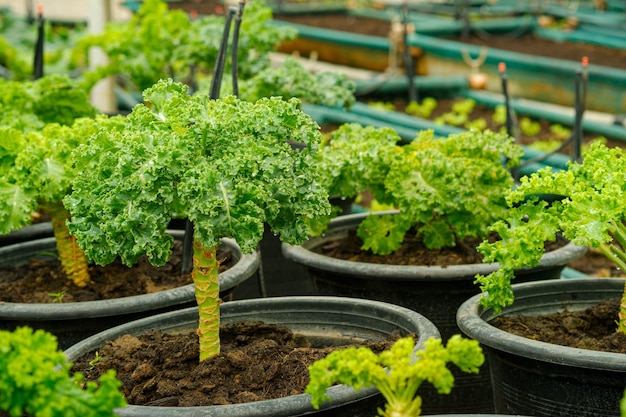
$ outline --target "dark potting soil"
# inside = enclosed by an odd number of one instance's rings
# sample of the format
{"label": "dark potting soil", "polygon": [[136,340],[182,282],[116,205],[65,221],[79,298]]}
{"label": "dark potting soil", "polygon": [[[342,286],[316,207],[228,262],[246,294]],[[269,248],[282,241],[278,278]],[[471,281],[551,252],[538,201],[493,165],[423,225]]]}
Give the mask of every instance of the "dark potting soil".
{"label": "dark potting soil", "polygon": [[[153,267],[144,255],[131,269],[118,261],[106,266],[90,265],[89,272],[92,282],[84,287],[78,287],[69,280],[58,260],[33,260],[26,264],[18,267],[0,267],[0,301],[20,303],[51,303],[60,301],[64,303],[118,298],[123,297],[157,292],[178,287],[192,283],[191,274],[182,274],[182,243],[175,240],[173,253],[168,263],[160,267]],[[229,250],[219,249],[217,260],[221,260],[220,271],[228,269],[233,264],[232,255]]]}
{"label": "dark potting soil", "polygon": [[616,331],[616,322],[620,306],[620,299],[613,299],[599,303],[580,312],[569,312],[532,316],[500,316],[489,322],[494,326],[513,334],[527,338],[559,345],[592,350],[621,353],[626,353],[626,335]]}
{"label": "dark potting soil", "polygon": [[[349,230],[344,238],[334,240],[313,249],[313,251],[335,258],[359,262],[374,263],[378,264],[439,266],[446,267],[451,265],[470,264],[482,263],[482,255],[475,249],[483,240],[474,238],[457,239],[456,246],[435,250],[429,249],[423,244],[422,240],[412,233],[407,233],[401,247],[390,255],[377,255],[369,251],[361,250],[362,242],[354,230]],[[555,242],[546,242],[546,250],[553,250],[566,244],[566,240],[560,238]]]}
{"label": "dark potting soil", "polygon": [[[123,382],[122,391],[129,404],[161,406],[200,406],[233,404],[277,398],[303,393],[308,381],[308,366],[340,346],[324,347],[312,346],[305,336],[296,334],[281,326],[264,324],[259,322],[242,322],[233,324],[222,325],[220,334],[221,342],[221,352],[219,356],[199,363],[198,339],[195,333],[168,334],[155,329],[139,336],[126,335],[109,342],[98,351],[99,360],[94,363],[95,352],[91,352],[73,362],[73,371],[83,373],[87,380],[95,380],[108,369],[116,369],[118,378]],[[389,348],[401,335],[395,333],[381,341],[354,342],[359,345],[367,346],[377,353]]]}
{"label": "dark potting soil", "polygon": [[[458,36],[449,36],[445,39],[478,45],[484,45],[488,47],[522,53],[580,62],[583,56],[587,56],[591,64],[620,68],[626,68],[626,50],[606,47],[579,42],[558,42],[542,38],[529,34],[514,39],[508,36],[495,34],[485,37],[472,36],[465,38]],[[388,37],[391,25],[389,21],[385,20],[335,13],[327,14],[289,15],[275,15],[274,19],[294,23],[367,35],[383,37]]]}

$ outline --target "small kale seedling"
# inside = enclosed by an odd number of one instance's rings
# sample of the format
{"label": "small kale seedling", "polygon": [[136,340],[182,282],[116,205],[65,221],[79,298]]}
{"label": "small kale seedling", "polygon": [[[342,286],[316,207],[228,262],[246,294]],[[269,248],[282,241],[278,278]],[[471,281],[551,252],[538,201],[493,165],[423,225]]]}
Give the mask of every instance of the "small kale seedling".
{"label": "small kale seedling", "polygon": [[[520,179],[521,184],[507,193],[507,201],[511,208],[507,217],[493,224],[491,230],[498,233],[502,240],[491,243],[486,241],[479,246],[479,250],[484,256],[485,262],[500,262],[498,270],[486,276],[477,276],[477,282],[484,292],[481,303],[498,311],[503,307],[512,304],[514,300],[511,284],[514,269],[536,266],[544,252],[544,241],[555,241],[558,232],[573,243],[596,248],[622,270],[626,270],[626,159],[621,148],[610,148],[599,142],[591,145],[582,163],[570,162],[567,170],[557,172],[548,167]],[[564,197],[549,204],[545,201],[539,201],[539,195],[555,195]],[[626,310],[620,316],[620,329],[626,332]]]}
{"label": "small kale seedling", "polygon": [[375,386],[383,396],[386,402],[384,409],[378,409],[378,415],[385,417],[415,417],[421,414],[422,400],[417,391],[425,380],[431,383],[440,394],[449,394],[454,385],[454,376],[447,366],[450,362],[464,372],[478,373],[479,368],[484,362],[484,355],[477,341],[463,338],[459,335],[454,335],[448,341],[445,347],[440,339],[432,338],[426,341],[424,349],[414,353],[414,340],[411,336],[400,339],[388,350],[376,355],[368,347],[352,347],[332,352],[309,367],[310,380],[305,393],[312,395],[312,404],[317,409],[328,398],[325,391],[336,383],[348,385],[357,390],[370,386]]}
{"label": "small kale seedling", "polygon": [[456,238],[488,236],[488,226],[499,219],[505,218],[508,208],[504,199],[505,194],[513,185],[513,178],[502,162],[505,157],[511,166],[517,165],[523,149],[514,144],[512,138],[491,132],[469,131],[437,139],[431,131],[422,131],[410,144],[403,146],[397,145],[401,140],[398,134],[390,128],[375,128],[349,124],[334,131],[319,152],[319,165],[332,195],[349,198],[369,189],[378,202],[396,207],[400,212],[391,216],[367,216],[360,224],[357,232],[363,243],[363,249],[382,255],[390,254],[400,247],[405,235],[410,231],[417,234],[428,248],[435,249],[456,245]]}
{"label": "small kale seedling", "polygon": [[436,99],[431,97],[425,97],[421,103],[414,101],[411,102],[406,106],[405,111],[407,113],[419,117],[428,119],[436,108],[438,103]]}
{"label": "small kale seedling", "polygon": [[119,389],[122,383],[116,379],[114,370],[109,370],[96,382],[87,382],[83,388],[83,375],[79,373],[70,376],[71,364],[67,362],[64,353],[57,349],[56,337],[42,330],[34,331],[27,327],[20,327],[12,332],[0,331],[0,410],[6,411],[12,417],[21,417],[25,415],[36,417],[103,417],[116,416],[113,409],[127,405]]}
{"label": "small kale seedling", "polygon": [[[141,254],[146,254],[151,263],[162,266],[170,257],[173,239],[166,232],[170,219],[188,219],[193,223],[194,257],[192,274],[199,310],[200,361],[219,354],[219,292],[217,246],[223,237],[233,237],[245,253],[254,250],[262,237],[266,222],[283,241],[297,244],[308,237],[307,220],[330,213],[328,193],[322,185],[313,157],[321,140],[319,126],[300,110],[298,99],[264,98],[252,103],[231,96],[215,100],[200,94],[189,96],[184,84],[163,80],[144,92],[144,102],[133,109],[124,130],[101,129],[74,152],[76,173],[72,193],[63,200],[71,213],[70,229],[89,258],[103,266],[119,257],[127,265],[133,265]],[[305,145],[303,150],[291,149],[289,139]]]}

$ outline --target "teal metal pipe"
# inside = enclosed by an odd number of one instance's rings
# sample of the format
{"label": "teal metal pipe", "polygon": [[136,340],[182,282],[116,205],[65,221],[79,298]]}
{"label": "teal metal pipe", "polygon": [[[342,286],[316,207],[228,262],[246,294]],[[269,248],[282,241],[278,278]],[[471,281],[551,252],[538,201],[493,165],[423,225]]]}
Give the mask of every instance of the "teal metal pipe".
{"label": "teal metal pipe", "polygon": [[[357,102],[350,111],[323,106],[303,103],[301,107],[303,111],[308,114],[319,124],[325,124],[334,123],[338,124],[351,123],[358,123],[365,126],[384,127],[389,127],[394,129],[402,139],[402,143],[407,143],[414,140],[419,130],[433,130],[436,136],[443,137],[467,130],[447,125],[439,125],[427,120],[416,118],[399,113],[382,111]],[[520,175],[528,175],[540,169],[550,166],[557,170],[564,169],[566,165],[560,161],[558,156],[552,156],[542,162],[532,163],[522,167],[518,170]],[[545,154],[522,146],[524,153],[523,161]],[[414,119],[411,123],[406,119]]]}
{"label": "teal metal pipe", "polygon": [[389,122],[359,114],[349,111],[345,111],[341,109],[303,103],[302,110],[313,118],[319,124],[334,124],[357,123],[365,126],[384,127],[389,127],[394,129],[402,139],[402,143],[407,143],[413,140],[417,134],[416,130],[405,126],[395,125]]}
{"label": "teal metal pipe", "polygon": [[[563,125],[572,126],[573,124],[574,115],[555,111],[534,105],[532,103],[511,99],[511,105],[515,111],[521,114],[540,119],[548,120],[553,123],[558,123]],[[583,119],[582,124],[583,130],[607,136],[620,141],[626,141],[626,128],[616,124],[610,124],[602,123],[589,119]],[[464,94],[465,97],[474,99],[478,103],[491,107],[495,107],[500,104],[504,104],[504,97],[489,94],[475,90],[467,90]]]}
{"label": "teal metal pipe", "polygon": [[[560,42],[566,41],[575,42],[583,42],[583,43],[599,45],[619,49],[623,49],[626,44],[626,37],[622,36],[622,34],[610,34],[596,33],[582,29],[571,31],[567,31],[539,28],[534,31],[540,37]],[[617,28],[612,31],[617,32]]]}
{"label": "teal metal pipe", "polygon": [[[356,80],[356,95],[364,92],[387,93],[399,93],[406,92],[409,87],[409,81],[407,76],[398,76],[386,77],[383,76],[379,77],[366,80]],[[413,82],[420,92],[441,90],[452,91],[456,90],[461,91],[468,88],[468,81],[465,75],[453,76],[414,76]]]}
{"label": "teal metal pipe", "polygon": [[[432,121],[416,117],[403,113],[392,111],[382,111],[366,104],[358,102],[351,107],[351,112],[366,117],[388,123],[391,127],[399,126],[411,129],[415,131],[422,130],[433,130],[435,135],[442,136],[464,132],[464,129],[448,125],[437,124]],[[413,138],[416,137],[414,133]]]}
{"label": "teal metal pipe", "polygon": [[365,35],[309,26],[276,20],[269,21],[272,25],[293,27],[297,30],[298,36],[311,39],[336,43],[351,46],[368,48],[378,50],[389,51],[389,42],[387,38],[376,36]]}

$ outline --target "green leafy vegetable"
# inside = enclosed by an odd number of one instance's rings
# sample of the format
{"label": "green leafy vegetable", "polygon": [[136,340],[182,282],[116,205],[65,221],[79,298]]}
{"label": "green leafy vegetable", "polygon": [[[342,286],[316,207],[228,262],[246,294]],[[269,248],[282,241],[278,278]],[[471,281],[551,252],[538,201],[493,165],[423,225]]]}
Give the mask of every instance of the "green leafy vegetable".
{"label": "green leafy vegetable", "polygon": [[[623,149],[609,148],[599,142],[591,145],[582,163],[574,162],[570,163],[567,170],[556,172],[549,168],[543,169],[520,179],[521,185],[507,193],[507,202],[512,207],[507,218],[494,223],[491,229],[499,234],[502,240],[491,243],[485,241],[478,248],[483,255],[485,262],[500,262],[500,268],[488,276],[477,276],[477,282],[485,293],[481,301],[483,305],[498,310],[514,302],[511,287],[511,279],[516,268],[537,266],[544,251],[544,241],[555,240],[557,232],[576,244],[597,248],[620,268],[626,268],[626,227],[624,223],[626,219],[626,163]],[[552,195],[563,196],[562,200],[555,201],[548,205],[546,201],[539,201],[538,195]],[[621,317],[622,326],[626,317]]]}
{"label": "green leafy vegetable", "polygon": [[319,165],[328,183],[331,194],[347,198],[369,189],[378,202],[396,207],[400,212],[391,216],[368,216],[359,226],[358,235],[363,241],[363,248],[382,255],[388,254],[399,248],[406,233],[412,230],[422,238],[426,246],[433,249],[455,245],[456,239],[470,236],[487,237],[488,226],[498,219],[504,218],[508,210],[504,197],[513,184],[513,178],[502,162],[505,157],[511,166],[518,164],[523,149],[513,143],[513,138],[491,132],[470,131],[443,138],[435,138],[432,131],[423,131],[408,145],[399,147],[400,138],[393,129],[365,127],[352,124],[342,126],[331,134],[329,141],[321,148]]}
{"label": "green leafy vegetable", "polygon": [[2,141],[0,148],[0,208],[0,233],[4,234],[30,224],[32,211],[41,211],[50,214],[60,260],[69,279],[79,286],[85,286],[89,281],[87,260],[70,235],[66,225],[68,214],[61,202],[71,188],[70,182],[75,174],[69,163],[70,153],[101,125],[108,124],[112,127],[117,124],[121,127],[121,118],[108,118],[103,115],[95,119],[85,118],[77,119],[72,127],[52,123],[48,124],[40,131],[23,132],[9,127],[0,127],[0,137]]}
{"label": "green leafy vegetable", "polygon": [[[143,93],[145,103],[134,108],[123,131],[101,129],[74,153],[76,174],[72,194],[63,200],[71,213],[70,229],[89,258],[102,265],[110,263],[118,256],[129,266],[144,252],[155,266],[165,263],[171,252],[172,239],[165,231],[172,218],[188,218],[194,223],[195,259],[193,272],[201,318],[201,359],[219,353],[219,339],[205,327],[219,323],[219,316],[215,248],[223,237],[233,237],[245,253],[255,249],[263,234],[265,222],[284,242],[297,243],[308,237],[307,220],[329,214],[328,195],[315,168],[313,156],[321,139],[319,128],[310,117],[300,111],[298,99],[263,98],[253,103],[230,97],[212,101],[205,95],[188,96],[186,86],[165,79]],[[293,140],[306,145],[302,151],[292,149],[287,140]],[[204,346],[209,344],[217,348],[204,351]],[[204,341],[210,335],[213,341]]]}
{"label": "green leafy vegetable", "polygon": [[11,417],[20,417],[26,414],[36,417],[100,417],[115,416],[113,409],[125,406],[126,402],[119,389],[122,384],[115,377],[115,371],[109,370],[96,382],[87,382],[83,390],[83,375],[79,373],[70,376],[71,363],[67,363],[64,353],[57,349],[56,337],[42,330],[34,331],[27,327],[19,327],[14,332],[0,331],[0,410],[7,411]]}
{"label": "green leafy vegetable", "polygon": [[266,69],[240,84],[240,98],[253,102],[263,97],[280,96],[286,99],[296,97],[303,101],[314,104],[321,104],[329,106],[349,108],[355,101],[354,93],[355,89],[355,83],[347,78],[344,73],[323,71],[312,74],[308,71],[297,61],[289,56],[280,67]]}
{"label": "green leafy vegetable", "polygon": [[89,102],[87,92],[78,86],[74,81],[62,76],[47,76],[35,81],[0,81],[6,92],[0,99],[0,111],[4,111],[0,117],[3,123],[0,127],[0,197],[0,233],[5,234],[29,224],[33,211],[44,211],[50,214],[60,259],[67,276],[78,286],[85,286],[89,281],[86,259],[69,233],[66,226],[67,214],[62,204],[62,199],[69,191],[73,172],[68,163],[70,152],[86,139],[92,130],[97,129],[93,118],[96,112]]}
{"label": "green leafy vegetable", "polygon": [[[178,81],[190,81],[190,67],[194,67],[197,74],[207,76],[213,69],[216,59],[224,26],[224,16],[208,15],[192,19],[183,10],[169,9],[167,3],[162,0],[145,0],[138,11],[128,22],[109,24],[103,33],[87,36],[79,42],[74,52],[86,62],[89,48],[96,46],[101,48],[111,60],[107,65],[84,73],[86,86],[90,87],[103,77],[115,74],[123,76],[137,91],[143,91],[162,79],[170,77]],[[268,52],[274,49],[282,40],[295,37],[295,32],[292,28],[272,26],[267,23],[272,17],[271,9],[261,1],[253,1],[246,5],[246,19],[242,20],[238,50],[238,74],[244,80],[270,66]],[[227,72],[230,65],[230,56],[227,63]]]}
{"label": "green leafy vegetable", "polygon": [[92,117],[96,114],[96,110],[90,103],[88,93],[78,82],[66,76],[56,75],[49,75],[34,81],[13,81],[0,79],[0,88],[3,93],[0,97],[0,126],[10,126],[23,131],[40,130],[47,123],[57,123],[65,125],[71,125],[75,119],[82,117]]}
{"label": "green leafy vegetable", "polygon": [[477,373],[484,362],[484,355],[477,341],[462,338],[460,335],[453,335],[448,341],[445,347],[440,339],[432,338],[426,341],[424,349],[414,353],[414,340],[411,336],[400,339],[388,350],[376,355],[367,347],[352,347],[347,349],[334,351],[309,367],[310,380],[305,393],[312,395],[312,404],[316,409],[327,399],[326,390],[334,384],[338,383],[350,386],[357,390],[370,386],[375,386],[386,400],[385,408],[377,410],[379,415],[385,417],[414,417],[421,414],[422,398],[416,393],[424,381],[430,382],[440,394],[449,394],[454,384],[454,378],[446,364],[452,363],[464,372]]}
{"label": "green leafy vegetable", "polygon": [[432,112],[436,109],[437,105],[437,100],[431,97],[427,97],[422,100],[421,104],[414,101],[409,103],[405,109],[406,113],[411,114],[418,117],[426,118],[430,118]]}

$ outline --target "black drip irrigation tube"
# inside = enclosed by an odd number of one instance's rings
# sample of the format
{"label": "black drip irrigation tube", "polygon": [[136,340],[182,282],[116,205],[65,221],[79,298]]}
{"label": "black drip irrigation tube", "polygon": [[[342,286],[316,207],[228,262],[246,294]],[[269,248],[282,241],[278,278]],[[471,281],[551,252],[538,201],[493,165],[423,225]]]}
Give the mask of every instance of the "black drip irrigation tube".
{"label": "black drip irrigation tube", "polygon": [[[209,99],[215,99],[219,98],[221,86],[226,60],[231,23],[234,17],[235,23],[233,37],[231,71],[233,78],[234,95],[238,94],[236,81],[237,73],[237,54],[240,25],[245,5],[245,0],[240,0],[238,7],[236,6],[230,6],[225,16],[225,20],[224,29],[214,68],[209,94]],[[193,223],[187,218],[185,221],[185,232],[183,242],[182,271],[183,274],[192,272],[193,266],[193,236],[194,230]]]}

